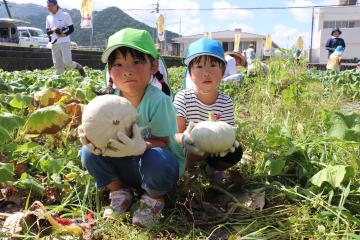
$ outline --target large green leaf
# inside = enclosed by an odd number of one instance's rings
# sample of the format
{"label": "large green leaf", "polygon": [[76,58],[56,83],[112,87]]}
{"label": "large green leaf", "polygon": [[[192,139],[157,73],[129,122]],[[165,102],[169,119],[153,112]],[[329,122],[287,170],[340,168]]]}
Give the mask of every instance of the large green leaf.
{"label": "large green leaf", "polygon": [[36,148],[40,145],[38,143],[34,142],[28,142],[21,145],[18,145],[14,151],[15,152],[27,152],[34,148]]}
{"label": "large green leaf", "polygon": [[40,169],[41,170],[46,173],[52,174],[54,173],[58,173],[62,168],[62,162],[53,158],[48,154],[44,155],[39,161],[39,165]]}
{"label": "large green leaf", "polygon": [[44,195],[43,194],[45,190],[44,186],[37,180],[30,175],[25,172],[24,174],[23,172],[19,180],[17,181],[16,186],[17,187],[21,189],[29,189],[34,191],[42,195]]}
{"label": "large green leaf", "polygon": [[310,179],[311,183],[319,187],[325,182],[329,183],[331,186],[335,188],[341,186],[341,183],[346,179],[354,175],[354,172],[353,167],[349,166],[341,165],[336,165],[332,166],[328,166],[317,173]]}
{"label": "large green leaf", "polygon": [[0,126],[0,144],[3,144],[8,141],[11,140],[11,137],[8,131],[4,128]]}
{"label": "large green leaf", "polygon": [[32,113],[25,124],[25,134],[53,134],[59,131],[71,121],[71,117],[64,112],[60,106],[51,106],[43,108],[37,110]]}
{"label": "large green leaf", "polygon": [[0,126],[4,128],[10,132],[17,128],[21,128],[24,125],[25,121],[22,117],[9,113],[3,113],[1,114],[0,115]]}
{"label": "large green leaf", "polygon": [[264,159],[265,163],[264,168],[265,166],[264,171],[268,171],[266,172],[271,176],[276,176],[281,174],[285,165],[286,162],[284,158],[277,157],[272,155],[266,155]]}
{"label": "large green leaf", "polygon": [[14,174],[15,176],[13,164],[9,163],[0,163],[0,182],[10,181],[14,180],[13,179]]}
{"label": "large green leaf", "polygon": [[339,112],[331,112],[327,113],[325,122],[328,132],[329,135],[343,140],[360,142],[360,115],[355,113],[348,114],[344,114]]}
{"label": "large green leaf", "polygon": [[16,93],[13,98],[9,103],[12,107],[16,108],[20,108],[21,109],[26,108],[30,106],[32,106],[32,102],[33,98],[32,97],[27,95],[23,95],[19,93]]}
{"label": "large green leaf", "polygon": [[277,147],[288,147],[292,146],[291,139],[286,132],[281,126],[277,125],[274,126],[273,125],[267,134],[266,139],[266,144],[267,146],[272,148]]}

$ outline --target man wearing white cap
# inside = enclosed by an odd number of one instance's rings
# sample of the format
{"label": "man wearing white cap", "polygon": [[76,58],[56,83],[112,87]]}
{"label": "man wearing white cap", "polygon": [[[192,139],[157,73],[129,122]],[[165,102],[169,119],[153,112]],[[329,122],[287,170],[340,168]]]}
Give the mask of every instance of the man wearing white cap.
{"label": "man wearing white cap", "polygon": [[78,70],[81,76],[85,77],[85,73],[83,67],[79,63],[72,61],[72,58],[70,44],[70,39],[69,35],[74,31],[74,28],[72,20],[69,14],[61,10],[56,0],[47,0],[47,6],[50,13],[46,19],[46,28],[49,38],[50,46],[51,44],[53,62],[56,70],[56,74],[59,75],[65,72],[65,68],[70,68]]}

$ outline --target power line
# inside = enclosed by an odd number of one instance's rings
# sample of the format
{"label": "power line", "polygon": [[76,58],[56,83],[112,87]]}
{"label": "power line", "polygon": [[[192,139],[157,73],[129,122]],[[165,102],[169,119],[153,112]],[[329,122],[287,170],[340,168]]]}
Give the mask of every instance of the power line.
{"label": "power line", "polygon": [[[240,10],[276,10],[297,9],[307,9],[323,7],[343,7],[344,5],[334,4],[335,5],[320,5],[302,6],[298,6],[278,7],[242,7],[222,8],[197,8],[199,9],[191,8],[159,8],[160,11],[219,11]],[[147,8],[133,8],[131,9],[123,9],[121,10],[136,11],[151,11],[155,9]],[[353,5],[346,5],[344,6],[359,6],[360,4],[360,3],[357,3]]]}

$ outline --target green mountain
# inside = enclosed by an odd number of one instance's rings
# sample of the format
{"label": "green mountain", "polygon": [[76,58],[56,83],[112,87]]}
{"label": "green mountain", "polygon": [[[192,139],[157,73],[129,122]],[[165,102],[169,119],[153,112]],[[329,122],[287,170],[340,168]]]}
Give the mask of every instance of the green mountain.
{"label": "green mountain", "polygon": [[[123,28],[130,27],[148,30],[151,34],[156,34],[156,30],[153,28],[133,18],[117,7],[111,7],[98,11],[93,11],[93,45],[95,46],[104,47],[109,36]],[[47,15],[49,14],[47,8],[34,4],[18,4],[9,2],[10,10],[13,18],[22,19],[32,23],[29,25],[45,30],[45,20]],[[84,29],[80,28],[80,22],[81,18],[80,11],[75,9],[69,10],[65,9],[71,16],[74,23],[75,30],[71,37],[72,41],[75,41],[78,45],[85,46],[90,45],[91,29]],[[166,41],[171,43],[171,39],[180,36],[172,31],[166,31]],[[0,10],[0,18],[4,17],[8,17],[4,5],[1,3]]]}

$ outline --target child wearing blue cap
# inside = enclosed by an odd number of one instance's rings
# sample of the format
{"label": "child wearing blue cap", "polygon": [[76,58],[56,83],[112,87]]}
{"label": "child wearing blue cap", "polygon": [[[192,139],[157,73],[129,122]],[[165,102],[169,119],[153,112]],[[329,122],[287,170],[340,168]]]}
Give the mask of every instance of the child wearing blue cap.
{"label": "child wearing blue cap", "polygon": [[293,57],[297,64],[298,63],[299,63],[302,57],[302,51],[298,48],[296,48],[293,53]]}
{"label": "child wearing blue cap", "polygon": [[328,62],[326,67],[328,68],[326,69],[333,71],[340,72],[341,65],[341,61],[342,55],[344,51],[345,50],[343,46],[342,47],[341,45],[336,47],[334,52],[329,56]]}
{"label": "child wearing blue cap", "polygon": [[201,152],[194,144],[190,134],[195,125],[199,122],[208,120],[208,113],[212,111],[219,121],[223,121],[234,126],[234,108],[231,98],[218,90],[225,70],[226,63],[222,46],[220,42],[212,39],[202,38],[190,44],[186,57],[184,61],[194,86],[193,88],[188,88],[177,93],[175,97],[174,104],[177,110],[177,116],[178,132],[176,135],[177,142],[182,146],[185,151],[188,168],[196,163],[202,161],[206,161],[208,168],[214,170],[212,174],[221,175],[222,171],[230,167],[239,162],[242,156],[242,149],[237,141],[234,142],[234,147],[230,149],[226,152],[217,156],[211,156],[207,153]]}

